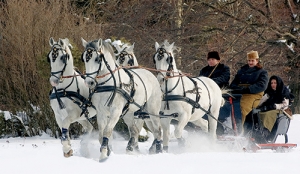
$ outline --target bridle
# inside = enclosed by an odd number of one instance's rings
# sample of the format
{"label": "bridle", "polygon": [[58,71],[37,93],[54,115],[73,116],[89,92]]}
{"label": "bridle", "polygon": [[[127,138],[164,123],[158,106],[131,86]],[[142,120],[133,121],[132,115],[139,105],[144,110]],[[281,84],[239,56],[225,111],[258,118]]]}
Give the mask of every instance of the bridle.
{"label": "bridle", "polygon": [[157,57],[158,61],[162,60],[164,58],[164,54],[168,54],[166,55],[168,56],[166,60],[168,64],[168,67],[166,75],[169,76],[171,75],[170,71],[173,71],[173,59],[172,54],[167,52],[165,48],[163,48],[164,45],[161,46],[163,47],[158,48],[156,53],[154,54],[153,59],[154,64],[156,64],[155,56],[157,55]]}
{"label": "bridle", "polygon": [[[50,61],[50,52],[52,57],[52,62],[55,62],[58,57],[59,53],[60,50],[63,54],[60,58],[61,61],[63,62],[64,66],[62,69],[63,70],[52,72],[52,71],[50,72],[51,76],[53,76],[58,79],[59,79],[61,83],[62,81],[63,74],[66,68],[67,64],[67,59],[69,59],[69,55],[64,48],[63,50],[62,47],[58,44],[54,44],[51,49],[49,53],[48,54],[47,59],[50,64],[51,59]],[[57,76],[57,74],[60,74],[60,77]],[[59,48],[55,47],[58,46],[59,46]]]}
{"label": "bridle", "polygon": [[120,53],[117,57],[116,61],[117,60],[118,61],[119,59],[120,64],[123,64],[125,60],[125,56],[128,56],[129,59],[127,63],[128,65],[133,66],[134,64],[134,59],[132,54],[130,54],[126,51],[124,50],[128,47],[125,47]]}
{"label": "bridle", "polygon": [[[102,66],[102,62],[104,61],[104,62],[108,68],[109,69],[110,69],[108,64],[105,59],[104,54],[100,51],[99,53],[95,48],[89,47],[87,47],[85,51],[83,53],[81,57],[81,60],[84,62],[83,56],[85,52],[86,62],[88,62],[92,58],[93,52],[96,52],[97,55],[95,59],[95,62],[99,64],[99,66],[97,70],[93,72],[89,73],[85,73],[85,76],[90,78],[93,79],[97,86],[98,85],[100,85],[105,83],[111,79],[112,77],[112,76],[106,80],[107,81],[100,83],[102,84],[98,84],[97,80],[96,79]],[[96,74],[96,76],[94,77],[91,76],[93,75]]]}

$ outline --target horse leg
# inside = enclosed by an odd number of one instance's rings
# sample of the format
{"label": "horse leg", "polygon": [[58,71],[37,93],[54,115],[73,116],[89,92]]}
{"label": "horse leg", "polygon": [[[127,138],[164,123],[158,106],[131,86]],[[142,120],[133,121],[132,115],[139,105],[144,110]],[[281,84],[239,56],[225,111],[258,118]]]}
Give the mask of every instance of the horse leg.
{"label": "horse leg", "polygon": [[111,113],[109,117],[109,119],[105,128],[103,131],[103,135],[102,142],[100,149],[100,162],[105,161],[107,159],[111,152],[110,148],[108,144],[109,140],[109,137],[111,137],[113,129],[117,123],[119,119],[119,115],[121,115],[121,110],[119,108],[113,107],[111,109]]}
{"label": "horse leg", "polygon": [[61,142],[63,146],[63,149],[64,157],[69,157],[73,155],[73,150],[71,148],[70,140],[69,136],[69,132],[67,128],[62,128],[62,131]]}
{"label": "horse leg", "polygon": [[[149,150],[149,153],[160,153],[162,152],[161,141],[161,125],[160,118],[156,116],[150,116],[151,121],[153,128],[152,132],[154,136],[154,140],[152,144],[152,145]],[[156,114],[154,115],[158,115],[158,113],[152,112]],[[155,145],[155,149],[154,151],[154,147]]]}
{"label": "horse leg", "polygon": [[127,152],[131,152],[135,151],[139,152],[138,141],[138,137],[141,130],[143,126],[144,121],[140,119],[132,119],[134,118],[130,115],[125,115],[124,120],[124,121],[128,127],[130,135],[130,138],[127,146],[126,149]]}
{"label": "horse leg", "polygon": [[162,118],[161,121],[161,123],[163,131],[163,150],[164,152],[168,152],[168,145],[170,137],[170,125],[171,119],[169,118]]}
{"label": "horse leg", "polygon": [[216,137],[217,122],[219,114],[219,109],[217,106],[216,108],[212,108],[211,113],[213,117],[214,115],[215,119],[210,116],[208,116],[208,127],[209,133],[214,141],[215,139],[216,141],[217,135]]}
{"label": "horse leg", "polygon": [[179,118],[177,126],[175,126],[174,134],[178,141],[179,148],[180,147],[184,147],[185,145],[185,141],[183,137],[182,138],[182,133],[184,129],[185,125],[186,126],[188,122],[187,116],[188,117],[187,113],[182,113],[180,119]]}

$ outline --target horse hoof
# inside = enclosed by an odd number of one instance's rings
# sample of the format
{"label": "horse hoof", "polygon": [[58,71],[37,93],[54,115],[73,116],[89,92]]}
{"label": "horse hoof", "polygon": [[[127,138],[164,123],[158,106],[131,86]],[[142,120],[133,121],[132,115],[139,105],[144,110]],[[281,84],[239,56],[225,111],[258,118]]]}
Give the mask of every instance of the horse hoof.
{"label": "horse hoof", "polygon": [[73,156],[73,150],[71,149],[68,153],[64,153],[64,157],[69,158],[67,157]]}
{"label": "horse hoof", "polygon": [[133,151],[133,147],[129,146],[126,147],[126,152],[132,152]]}
{"label": "horse hoof", "polygon": [[107,148],[103,148],[99,151],[101,152],[100,157],[100,158],[99,162],[103,162],[107,160],[109,155],[110,155],[110,150]]}

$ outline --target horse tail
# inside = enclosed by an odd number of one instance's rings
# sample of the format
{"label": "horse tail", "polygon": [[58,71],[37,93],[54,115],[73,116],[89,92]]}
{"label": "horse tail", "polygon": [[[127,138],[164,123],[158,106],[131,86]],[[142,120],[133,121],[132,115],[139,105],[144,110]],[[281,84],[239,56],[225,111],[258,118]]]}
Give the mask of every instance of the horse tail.
{"label": "horse tail", "polygon": [[222,98],[221,107],[224,106],[225,102],[226,102],[224,98],[224,95],[228,95],[232,96],[230,92],[231,92],[231,90],[226,88],[221,88]]}

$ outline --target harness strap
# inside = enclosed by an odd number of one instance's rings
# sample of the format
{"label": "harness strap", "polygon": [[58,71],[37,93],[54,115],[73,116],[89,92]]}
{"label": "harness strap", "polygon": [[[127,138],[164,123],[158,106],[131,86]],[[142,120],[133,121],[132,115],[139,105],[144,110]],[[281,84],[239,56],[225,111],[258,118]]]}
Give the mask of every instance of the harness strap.
{"label": "harness strap", "polygon": [[[96,109],[94,105],[92,105],[92,102],[88,100],[83,96],[76,92],[72,91],[60,91],[62,92],[51,93],[49,96],[49,98],[50,100],[59,98],[64,97],[66,97],[70,99],[71,100],[81,108],[82,108],[84,104],[88,104],[86,105],[92,107],[95,109]],[[75,98],[77,99],[74,99]]]}
{"label": "harness strap", "polygon": [[[126,69],[124,67],[124,70],[130,78],[130,83],[132,84],[132,88],[130,92],[130,97],[133,98],[136,90],[135,91],[134,80],[132,74]],[[128,99],[127,102],[124,107],[123,107],[121,116],[119,117],[123,118],[123,116],[127,113],[129,109],[130,102]],[[122,84],[120,80],[120,88],[122,88]],[[119,75],[120,77],[120,74]]]}
{"label": "harness strap", "polygon": [[[168,80],[165,80],[165,92],[166,90],[165,95],[169,95],[167,94],[170,93],[178,86],[180,79],[179,77],[176,83],[172,89],[168,91]],[[168,111],[170,108],[169,107],[169,103],[170,102],[166,101],[165,105],[165,109],[166,107]],[[182,80],[182,77],[181,78]]]}
{"label": "harness strap", "polygon": [[162,101],[184,101],[190,104],[194,107],[197,108],[201,108],[200,104],[197,102],[188,97],[183,96],[179,95],[164,95]]}
{"label": "harness strap", "polygon": [[[58,94],[56,87],[54,87],[53,86],[54,92],[55,93],[49,94],[51,95],[49,96],[54,95],[54,98],[57,99],[60,109],[65,109],[66,108],[59,95]],[[51,93],[51,91],[49,92]],[[51,101],[51,98],[50,99]]]}
{"label": "harness strap", "polygon": [[106,92],[115,91],[122,95],[125,99],[129,101],[130,105],[131,103],[136,105],[137,107],[142,108],[142,106],[135,102],[133,98],[124,90],[120,88],[113,86],[97,86],[94,91],[96,93]]}
{"label": "harness strap", "polygon": [[[188,77],[193,83],[195,87],[196,91],[196,101],[194,101],[198,103],[200,99],[200,96],[198,88],[197,83],[195,80],[190,77]],[[194,113],[195,109],[195,107],[193,107],[192,110],[192,115]],[[210,112],[210,107],[209,110]]]}
{"label": "harness strap", "polygon": [[205,110],[199,103],[193,100],[188,97],[184,97],[180,95],[166,95],[168,96],[163,96],[162,102],[163,101],[182,101],[187,102],[187,103],[192,105],[194,107],[198,109],[200,109],[208,115],[217,121],[218,121],[211,113],[209,108],[209,110]]}
{"label": "harness strap", "polygon": [[[209,101],[211,101],[210,94],[210,92],[206,84],[198,77],[197,78],[198,80],[202,82],[202,83],[206,88],[208,92]],[[210,111],[211,107],[211,103],[209,103],[209,110],[207,111]]]}

